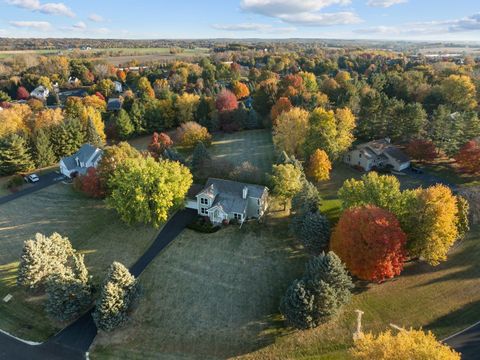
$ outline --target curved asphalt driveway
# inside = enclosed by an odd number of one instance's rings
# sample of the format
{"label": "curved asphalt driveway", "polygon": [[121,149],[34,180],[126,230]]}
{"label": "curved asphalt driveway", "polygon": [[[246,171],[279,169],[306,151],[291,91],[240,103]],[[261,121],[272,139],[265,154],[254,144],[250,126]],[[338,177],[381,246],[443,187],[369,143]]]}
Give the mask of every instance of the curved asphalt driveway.
{"label": "curved asphalt driveway", "polygon": [[[31,345],[23,342],[4,333],[0,333],[0,359],[29,360],[74,360],[86,358],[86,353],[91,345],[97,333],[97,329],[92,318],[91,310],[74,322],[45,342],[39,345]],[[175,214],[164,226],[157,236],[152,244],[130,269],[130,271],[136,278],[140,275],[154,258],[178,236],[184,229],[197,215],[196,211],[189,209],[183,209]]]}
{"label": "curved asphalt driveway", "polygon": [[56,172],[52,172],[39,176],[39,181],[26,188],[15,193],[10,194],[2,197],[0,197],[0,205],[11,201],[21,197],[35,192],[45,188],[66,179],[65,176]]}
{"label": "curved asphalt driveway", "polygon": [[462,354],[462,360],[474,360],[480,358],[480,322],[452,336],[443,341],[451,347]]}

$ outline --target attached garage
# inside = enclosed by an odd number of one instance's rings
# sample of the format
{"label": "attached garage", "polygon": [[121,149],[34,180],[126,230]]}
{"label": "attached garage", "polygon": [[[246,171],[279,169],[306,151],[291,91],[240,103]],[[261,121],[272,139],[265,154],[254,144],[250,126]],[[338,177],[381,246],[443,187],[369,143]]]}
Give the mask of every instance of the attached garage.
{"label": "attached garage", "polygon": [[197,201],[196,199],[187,199],[186,202],[185,206],[186,208],[198,210]]}

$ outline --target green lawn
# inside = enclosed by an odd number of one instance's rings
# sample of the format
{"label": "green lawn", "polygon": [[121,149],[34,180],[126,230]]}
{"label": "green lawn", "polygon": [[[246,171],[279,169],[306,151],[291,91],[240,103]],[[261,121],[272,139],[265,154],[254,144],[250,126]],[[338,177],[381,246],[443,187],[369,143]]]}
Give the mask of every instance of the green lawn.
{"label": "green lawn", "polygon": [[140,278],[144,294],[130,324],[126,327],[111,334],[99,334],[90,355],[91,359],[223,359],[244,354],[266,346],[274,342],[282,326],[278,313],[279,299],[290,282],[303,271],[305,256],[288,235],[284,219],[275,219],[281,212],[275,212],[267,220],[266,224],[249,223],[240,229],[234,225],[213,234],[199,234],[187,229],[163,252],[154,260]]}
{"label": "green lawn", "polygon": [[456,184],[462,186],[471,186],[480,185],[480,175],[475,176],[463,174],[457,170],[454,160],[443,158],[439,158],[435,162],[426,164],[419,164],[419,167],[423,168],[426,172],[439,177],[445,180],[450,183]]}
{"label": "green lawn", "polygon": [[271,172],[272,165],[274,161],[273,144],[270,130],[251,130],[232,133],[215,133],[212,144],[209,150],[213,158],[222,159],[226,159],[236,165],[240,165],[243,161],[248,161],[253,165],[257,167],[264,172]]}
{"label": "green lawn", "polygon": [[102,201],[88,199],[72,190],[71,185],[58,184],[0,206],[0,299],[9,293],[13,295],[13,299],[8,303],[0,302],[0,328],[17,336],[31,340],[44,340],[54,333],[60,324],[54,324],[45,317],[42,303],[43,298],[34,294],[27,293],[15,285],[19,259],[24,241],[31,238],[38,232],[50,235],[54,231],[70,238],[74,247],[84,253],[86,263],[96,283],[100,283],[110,263],[115,260],[131,265],[140,256],[153,240],[158,230],[144,226],[128,227],[121,222],[115,212],[107,209]]}
{"label": "green lawn", "polygon": [[[214,133],[212,143],[208,150],[214,159],[225,159],[236,165],[240,165],[243,161],[248,161],[258,168],[263,172],[270,172],[273,163],[275,159],[273,149],[273,145],[271,131],[263,129],[261,130],[251,130],[232,133]],[[146,135],[129,140],[130,144],[139,150],[146,150],[148,145],[151,140],[151,135]],[[192,151],[187,151],[179,149],[187,158]]]}

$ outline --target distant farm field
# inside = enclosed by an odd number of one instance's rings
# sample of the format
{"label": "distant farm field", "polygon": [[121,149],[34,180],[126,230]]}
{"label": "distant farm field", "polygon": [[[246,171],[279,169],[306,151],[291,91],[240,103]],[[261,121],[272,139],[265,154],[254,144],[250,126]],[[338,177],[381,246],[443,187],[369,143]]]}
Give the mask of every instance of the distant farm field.
{"label": "distant farm field", "polygon": [[26,54],[49,55],[61,54],[67,56],[77,54],[91,60],[104,60],[115,65],[119,65],[130,61],[135,60],[141,63],[147,63],[153,61],[165,61],[186,58],[191,58],[209,55],[209,49],[204,48],[184,49],[180,52],[172,54],[170,52],[170,48],[105,48],[107,49],[73,50],[74,51],[56,49],[50,50],[10,50],[0,51],[0,59],[4,59]]}

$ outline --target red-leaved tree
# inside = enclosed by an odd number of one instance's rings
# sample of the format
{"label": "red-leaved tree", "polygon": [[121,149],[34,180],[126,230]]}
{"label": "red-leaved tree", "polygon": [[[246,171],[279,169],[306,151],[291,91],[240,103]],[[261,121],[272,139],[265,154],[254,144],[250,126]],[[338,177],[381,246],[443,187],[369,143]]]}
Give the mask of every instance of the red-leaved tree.
{"label": "red-leaved tree", "polygon": [[173,144],[173,142],[169,136],[163,132],[159,134],[156,132],[153,133],[151,142],[148,146],[148,150],[152,157],[156,158],[154,159],[159,159],[160,157],[166,149],[171,147]]}
{"label": "red-leaved tree", "polygon": [[232,111],[238,108],[238,102],[236,97],[235,94],[228,90],[223,89],[217,96],[216,101],[216,107],[219,112],[228,111]]}
{"label": "red-leaved tree", "polygon": [[21,86],[17,89],[17,100],[26,100],[28,99],[30,95],[28,91],[27,91],[25,87]]}
{"label": "red-leaved tree", "polygon": [[427,162],[435,160],[437,156],[437,150],[433,142],[428,140],[420,139],[415,139],[408,144],[406,148],[406,153],[413,159],[418,160],[423,162]]}
{"label": "red-leaved tree", "polygon": [[81,175],[78,181],[80,182],[79,188],[83,192],[88,196],[94,198],[101,198],[105,197],[105,190],[102,185],[102,183],[97,171],[95,167],[91,167],[87,169],[86,175]]}
{"label": "red-leaved tree", "polygon": [[455,159],[461,171],[468,174],[475,174],[480,173],[480,143],[474,140],[471,140],[462,147],[459,152],[455,157]]}
{"label": "red-leaved tree", "polygon": [[275,124],[277,117],[283,113],[283,112],[287,112],[293,108],[292,104],[288,98],[286,97],[280,97],[277,101],[273,106],[271,110],[271,115],[272,123]]}
{"label": "red-leaved tree", "polygon": [[405,247],[406,243],[406,236],[400,227],[399,221],[393,214],[383,209],[370,205],[368,206],[348,209],[342,215],[332,235],[330,247],[345,263],[352,274],[363,280],[379,282],[400,274],[403,268],[407,255]]}

